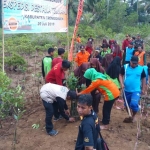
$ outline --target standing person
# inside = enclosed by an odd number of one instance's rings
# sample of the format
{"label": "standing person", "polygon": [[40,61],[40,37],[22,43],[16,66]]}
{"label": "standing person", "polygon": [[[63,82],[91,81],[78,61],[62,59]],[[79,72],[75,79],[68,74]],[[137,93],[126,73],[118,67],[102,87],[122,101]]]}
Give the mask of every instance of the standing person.
{"label": "standing person", "polygon": [[95,51],[93,58],[97,58],[97,59],[101,64],[102,62],[102,56],[100,54],[100,49],[98,48],[96,48]]}
{"label": "standing person", "polygon": [[77,53],[80,49],[81,43],[81,38],[80,34],[78,34],[76,40],[76,47]]}
{"label": "standing person", "polygon": [[103,45],[107,45],[105,46],[109,47],[109,45],[106,39],[103,39],[102,44]]}
{"label": "standing person", "polygon": [[88,40],[85,50],[91,55],[93,50],[92,43],[89,41]]}
{"label": "standing person", "polygon": [[115,58],[117,56],[121,57],[119,58],[122,59],[122,52],[120,48],[119,43],[118,45],[116,41],[115,41],[113,54],[113,58]]}
{"label": "standing person", "polygon": [[78,53],[76,55],[75,61],[79,67],[82,63],[87,62],[88,62],[90,55],[85,49],[85,46],[83,45],[81,45],[80,48],[81,51]]}
{"label": "standing person", "polygon": [[90,34],[90,37],[88,39],[89,43],[90,41],[92,45],[94,41],[94,40]]}
{"label": "standing person", "polygon": [[[135,117],[138,111],[139,111],[139,107],[140,95],[145,93],[145,83],[146,81],[145,76],[146,78],[145,72],[142,66],[138,65],[138,57],[136,56],[132,56],[130,63],[131,64],[127,64],[122,67],[120,73],[119,77],[121,86],[125,93],[126,99],[129,106],[132,111],[132,118],[125,118],[124,122],[128,123],[133,122],[135,121]],[[142,92],[141,89],[141,84],[142,86]],[[141,78],[142,80],[142,85],[141,82]],[[125,105],[126,107],[126,104]]]}
{"label": "standing person", "polygon": [[145,51],[144,51],[142,46],[138,46],[137,50],[134,54],[134,56],[137,56],[139,61],[138,60],[138,64],[142,66],[146,65],[146,56]]}
{"label": "standing person", "polygon": [[64,118],[70,122],[74,122],[75,120],[74,118],[70,117],[70,113],[68,107],[66,103],[66,99],[76,99],[76,95],[77,96],[75,91],[68,90],[68,88],[63,86],[58,85],[50,83],[46,83],[48,84],[43,85],[41,89],[40,90],[40,96],[42,100],[46,115],[45,121],[46,125],[46,130],[47,134],[52,135],[50,136],[54,136],[59,133],[58,132],[58,131],[53,129],[53,127],[52,118],[54,113],[55,119],[55,120],[59,120],[60,119],[60,115]]}
{"label": "standing person", "polygon": [[63,60],[64,55],[65,51],[63,48],[58,48],[58,57],[54,58],[52,62],[52,68],[57,64],[62,62]]}
{"label": "standing person", "polygon": [[51,69],[52,67],[52,61],[54,53],[54,48],[49,48],[48,51],[48,56],[44,57],[42,61],[42,75],[45,80],[45,77]]}
{"label": "standing person", "polygon": [[90,95],[86,94],[79,96],[77,105],[77,109],[78,113],[82,120],[81,121],[81,125],[80,123],[79,130],[77,140],[75,148],[75,150],[92,150],[97,149],[97,140],[99,135],[100,129],[100,127],[97,115],[95,113],[92,109],[92,97]]}
{"label": "standing person", "polygon": [[141,40],[141,36],[138,34],[134,42],[135,46],[136,47],[134,47],[136,51],[140,45],[142,47],[144,48],[144,42],[142,38]]}
{"label": "standing person", "polygon": [[110,51],[108,51],[108,47],[106,45],[102,45],[103,50],[100,52],[101,57],[105,57],[105,55],[110,53]]}
{"label": "standing person", "polygon": [[63,85],[63,81],[65,80],[65,71],[66,71],[70,68],[71,64],[69,61],[65,60],[63,60],[62,63],[59,63],[54,66],[51,71],[47,74],[46,79],[46,83],[51,83],[61,85]]}
{"label": "standing person", "polygon": [[79,93],[77,91],[77,95],[86,94],[87,94],[96,89],[104,96],[103,113],[103,117],[102,121],[103,125],[102,124],[101,129],[108,129],[108,127],[110,120],[110,116],[112,107],[116,99],[118,99],[120,92],[116,84],[111,80],[107,79],[107,77],[103,74],[98,72],[93,68],[91,68],[87,70],[84,75],[85,78],[91,80],[92,82],[90,86],[84,90]]}
{"label": "standing person", "polygon": [[90,68],[90,63],[88,62],[84,63],[83,63],[78,67],[74,70],[74,74],[78,79],[78,83],[80,87],[81,85],[86,83],[86,80],[83,75],[84,75],[85,71],[89,68]]}
{"label": "standing person", "polygon": [[[112,79],[116,79],[117,78],[119,82],[119,76],[121,68],[121,61],[120,57],[116,56],[109,66],[108,67],[107,71],[106,72]],[[117,106],[117,102],[118,102],[122,101],[118,99],[118,100],[115,101],[114,106],[116,109],[121,109],[119,108],[121,107]]]}
{"label": "standing person", "polygon": [[125,60],[125,64],[129,64],[132,56],[133,56],[134,49],[133,44],[133,42],[130,42],[128,47],[126,47]]}
{"label": "standing person", "polygon": [[127,33],[126,38],[123,42],[122,45],[123,55],[123,59],[122,64],[126,63],[125,62],[126,48],[127,47],[128,47],[130,42],[132,42],[130,38],[132,37],[128,34]]}
{"label": "standing person", "polygon": [[103,66],[106,71],[109,65],[113,60],[113,55],[111,54],[106,54],[104,58],[102,60],[102,66]]}

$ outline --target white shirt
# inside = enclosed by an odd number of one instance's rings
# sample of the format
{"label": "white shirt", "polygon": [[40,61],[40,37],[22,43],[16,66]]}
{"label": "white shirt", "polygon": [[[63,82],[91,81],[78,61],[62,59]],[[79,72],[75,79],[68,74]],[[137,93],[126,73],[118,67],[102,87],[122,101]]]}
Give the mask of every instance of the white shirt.
{"label": "white shirt", "polygon": [[66,100],[67,94],[69,90],[67,87],[58,85],[56,84],[48,83],[44,85],[43,85],[40,91],[40,95],[43,100],[47,102],[52,103],[55,101],[56,97],[59,97],[65,100]]}

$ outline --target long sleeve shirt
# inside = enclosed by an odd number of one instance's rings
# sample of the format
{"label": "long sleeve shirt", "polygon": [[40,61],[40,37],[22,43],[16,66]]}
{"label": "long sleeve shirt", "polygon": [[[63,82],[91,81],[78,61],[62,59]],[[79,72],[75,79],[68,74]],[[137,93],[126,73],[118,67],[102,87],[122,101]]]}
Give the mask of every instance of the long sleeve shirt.
{"label": "long sleeve shirt", "polygon": [[120,92],[117,86],[110,80],[104,80],[98,79],[94,81],[93,80],[89,87],[79,93],[82,94],[87,94],[94,90],[95,89],[96,89],[104,96],[104,100],[107,101],[113,100],[113,99],[117,98],[120,94]]}
{"label": "long sleeve shirt", "polygon": [[61,85],[63,85],[63,82],[62,82],[65,78],[65,73],[62,68],[62,63],[59,63],[55,65],[47,75],[46,78],[46,83],[51,83]]}

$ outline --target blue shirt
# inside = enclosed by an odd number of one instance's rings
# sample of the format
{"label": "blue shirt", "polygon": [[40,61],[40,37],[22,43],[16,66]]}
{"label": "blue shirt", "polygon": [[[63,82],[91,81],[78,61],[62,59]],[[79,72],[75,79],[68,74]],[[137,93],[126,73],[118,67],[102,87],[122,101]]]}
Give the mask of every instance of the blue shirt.
{"label": "blue shirt", "polygon": [[140,92],[141,90],[141,76],[143,71],[143,67],[139,65],[138,66],[134,68],[133,68],[129,66],[131,65],[128,64],[124,65],[125,72],[124,77],[124,81],[125,91],[130,92]]}
{"label": "blue shirt", "polygon": [[130,61],[132,56],[133,56],[133,54],[134,48],[132,48],[126,47],[126,54],[125,61]]}
{"label": "blue shirt", "polygon": [[100,130],[100,126],[98,122],[98,118],[95,112],[93,110],[90,115],[84,117],[79,128],[78,136],[75,148],[75,150],[85,150],[86,145],[87,146],[91,146],[96,149],[96,147],[98,136]]}

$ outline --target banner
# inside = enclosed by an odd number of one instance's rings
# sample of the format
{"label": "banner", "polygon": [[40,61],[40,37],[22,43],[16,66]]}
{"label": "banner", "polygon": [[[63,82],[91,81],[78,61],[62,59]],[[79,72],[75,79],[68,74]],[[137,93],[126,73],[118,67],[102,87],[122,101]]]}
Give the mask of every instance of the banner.
{"label": "banner", "polygon": [[73,35],[70,49],[68,57],[68,60],[71,61],[73,60],[73,55],[74,41],[76,37],[76,34],[78,29],[78,25],[79,25],[83,10],[83,8],[84,0],[79,0],[78,11],[76,21]]}
{"label": "banner", "polygon": [[4,22],[3,27],[4,25],[4,32],[5,34],[22,33],[35,33],[54,32],[67,32],[68,30],[68,22],[67,17],[68,19],[67,8],[67,0],[3,0]]}

